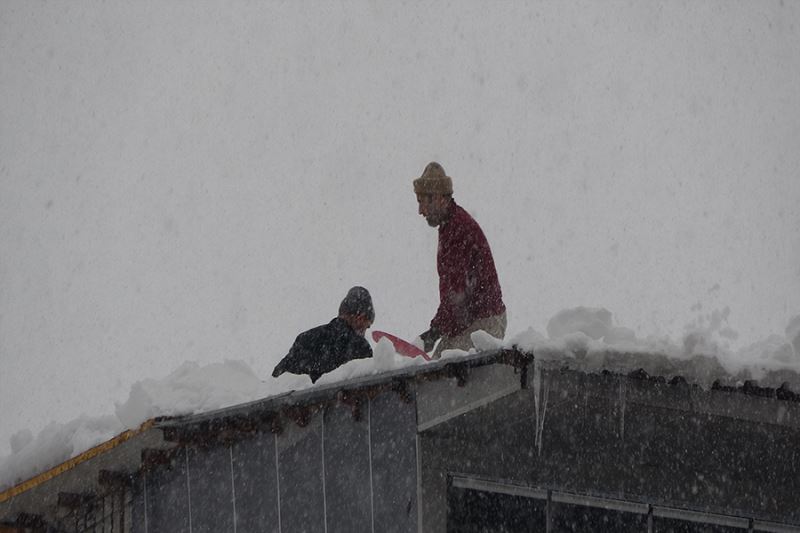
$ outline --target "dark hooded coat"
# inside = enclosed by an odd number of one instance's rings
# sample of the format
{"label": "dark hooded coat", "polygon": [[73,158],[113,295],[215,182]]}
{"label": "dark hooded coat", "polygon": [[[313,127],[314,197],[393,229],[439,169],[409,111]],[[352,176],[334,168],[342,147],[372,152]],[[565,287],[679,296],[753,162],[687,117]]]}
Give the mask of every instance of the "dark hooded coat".
{"label": "dark hooded coat", "polygon": [[273,374],[276,377],[285,372],[297,374],[308,374],[313,384],[323,375],[354,359],[368,358],[373,356],[372,349],[367,340],[352,329],[348,323],[341,318],[336,317],[327,324],[313,328],[298,335],[289,352],[274,369]]}

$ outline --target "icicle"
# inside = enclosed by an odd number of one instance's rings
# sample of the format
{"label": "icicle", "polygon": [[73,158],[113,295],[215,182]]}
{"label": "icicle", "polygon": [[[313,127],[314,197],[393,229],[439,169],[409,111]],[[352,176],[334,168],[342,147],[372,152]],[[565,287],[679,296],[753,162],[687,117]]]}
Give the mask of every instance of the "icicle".
{"label": "icicle", "polygon": [[540,398],[539,398],[541,387],[541,374],[540,363],[538,359],[534,359],[534,366],[533,377],[532,381],[534,394],[535,406],[535,410],[537,426],[537,432],[538,434],[538,429],[540,414]]}
{"label": "icicle", "polygon": [[626,381],[624,378],[620,380],[619,393],[620,424],[620,436],[621,440],[624,440],[625,432],[625,421],[626,399]]}
{"label": "icicle", "polygon": [[543,432],[550,386],[549,381],[545,381],[544,386],[542,386],[542,372],[539,360],[535,359],[534,362],[533,385],[535,403],[536,421],[535,442],[539,457],[541,455],[543,440]]}

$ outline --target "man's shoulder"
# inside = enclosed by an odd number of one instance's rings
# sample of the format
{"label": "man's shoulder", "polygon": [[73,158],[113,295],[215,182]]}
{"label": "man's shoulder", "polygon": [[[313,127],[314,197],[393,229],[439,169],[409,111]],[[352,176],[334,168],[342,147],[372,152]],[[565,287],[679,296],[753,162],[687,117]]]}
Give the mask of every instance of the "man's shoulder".
{"label": "man's shoulder", "polygon": [[453,206],[452,210],[451,221],[455,222],[455,225],[473,224],[477,224],[474,218],[465,208],[453,201]]}
{"label": "man's shoulder", "polygon": [[457,204],[454,207],[453,215],[451,219],[452,224],[450,224],[452,234],[457,235],[461,237],[473,235],[476,236],[482,236],[483,234],[481,227],[475,219],[462,207]]}

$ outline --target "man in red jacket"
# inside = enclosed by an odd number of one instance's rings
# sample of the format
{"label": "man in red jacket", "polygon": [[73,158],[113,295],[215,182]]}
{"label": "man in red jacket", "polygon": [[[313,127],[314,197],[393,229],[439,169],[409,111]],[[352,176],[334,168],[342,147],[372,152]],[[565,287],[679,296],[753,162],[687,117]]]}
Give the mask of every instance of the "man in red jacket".
{"label": "man in red jacket", "polygon": [[426,167],[422,175],[413,182],[420,213],[431,227],[438,227],[437,269],[439,276],[440,304],[428,330],[420,335],[426,352],[430,352],[439,339],[433,358],[439,358],[443,350],[452,349],[470,350],[473,346],[470,336],[474,331],[483,330],[497,338],[504,338],[506,326],[506,312],[490,247],[479,225],[453,198],[452,180],[439,163],[431,162]]}

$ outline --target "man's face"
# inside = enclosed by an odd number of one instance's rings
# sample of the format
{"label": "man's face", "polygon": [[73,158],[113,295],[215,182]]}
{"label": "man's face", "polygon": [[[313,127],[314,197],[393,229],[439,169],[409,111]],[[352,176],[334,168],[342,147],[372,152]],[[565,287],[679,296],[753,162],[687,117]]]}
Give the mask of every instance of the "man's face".
{"label": "man's face", "polygon": [[417,194],[418,208],[418,213],[423,216],[431,227],[435,227],[439,226],[446,216],[449,203],[449,199],[446,195],[432,194]]}

